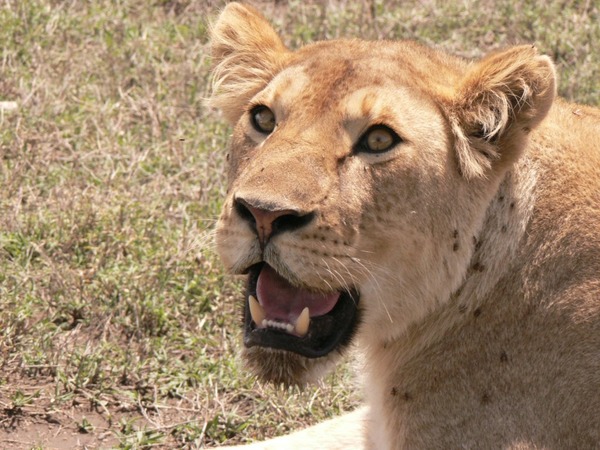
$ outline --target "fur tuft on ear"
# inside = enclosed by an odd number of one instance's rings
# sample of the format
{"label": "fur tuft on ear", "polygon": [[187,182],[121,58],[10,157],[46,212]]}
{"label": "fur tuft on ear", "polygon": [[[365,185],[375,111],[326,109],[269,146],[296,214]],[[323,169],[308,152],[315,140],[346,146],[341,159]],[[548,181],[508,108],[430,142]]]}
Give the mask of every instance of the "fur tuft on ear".
{"label": "fur tuft on ear", "polygon": [[450,112],[450,118],[456,141],[456,151],[461,171],[467,179],[486,177],[494,170],[500,170],[518,159],[526,143],[527,134],[542,121],[548,112],[555,96],[556,75],[553,64],[548,57],[539,55],[533,46],[518,46],[486,57],[469,68],[452,101]]}
{"label": "fur tuft on ear", "polygon": [[265,86],[282,67],[289,52],[267,20],[257,11],[250,6],[237,3],[229,3],[211,27],[211,53],[213,66],[212,77],[212,94],[209,102],[210,106],[220,109],[229,123],[236,123],[242,113],[244,105],[259,91]]}

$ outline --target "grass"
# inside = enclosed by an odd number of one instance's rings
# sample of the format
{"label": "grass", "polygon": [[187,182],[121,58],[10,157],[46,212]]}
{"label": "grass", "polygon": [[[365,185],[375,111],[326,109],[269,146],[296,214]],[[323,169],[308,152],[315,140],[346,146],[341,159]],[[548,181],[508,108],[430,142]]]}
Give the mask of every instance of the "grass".
{"label": "grass", "polygon": [[[353,408],[361,398],[345,365],[321,385],[302,391],[261,385],[245,372],[235,356],[240,345],[239,309],[240,281],[224,275],[209,241],[224,193],[224,149],[230,129],[202,103],[208,92],[207,20],[225,3],[184,0],[71,0],[4,0],[0,6],[0,102],[17,102],[18,109],[0,109],[0,448],[52,449],[69,442],[70,448],[199,448],[274,436]],[[561,95],[578,102],[600,105],[600,10],[596,2],[436,1],[292,1],[286,2],[257,2],[292,48],[316,39],[356,36],[371,38],[412,38],[470,58],[513,43],[532,42],[557,61]]]}

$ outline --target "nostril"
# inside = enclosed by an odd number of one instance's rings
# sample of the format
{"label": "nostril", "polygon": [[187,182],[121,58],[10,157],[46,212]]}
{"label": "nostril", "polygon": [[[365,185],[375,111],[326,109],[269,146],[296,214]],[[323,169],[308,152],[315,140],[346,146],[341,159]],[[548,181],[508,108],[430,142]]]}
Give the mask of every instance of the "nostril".
{"label": "nostril", "polygon": [[239,216],[251,224],[256,225],[256,220],[250,209],[246,206],[245,201],[236,199],[234,203],[234,208]]}
{"label": "nostril", "polygon": [[314,213],[303,213],[294,209],[289,209],[272,205],[268,205],[263,202],[255,200],[251,201],[240,198],[236,198],[234,202],[234,208],[238,215],[249,224],[258,236],[260,244],[264,247],[270,238],[276,233],[298,229],[309,223],[314,218]]}
{"label": "nostril", "polygon": [[314,213],[302,214],[295,212],[291,212],[280,216],[275,219],[272,224],[273,233],[277,232],[290,231],[300,228],[307,224],[311,221],[314,216]]}

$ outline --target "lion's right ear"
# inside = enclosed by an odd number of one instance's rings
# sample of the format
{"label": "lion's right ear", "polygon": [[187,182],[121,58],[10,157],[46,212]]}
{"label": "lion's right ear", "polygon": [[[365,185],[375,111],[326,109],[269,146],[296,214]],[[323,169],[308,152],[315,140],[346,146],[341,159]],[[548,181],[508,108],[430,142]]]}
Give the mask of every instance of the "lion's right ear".
{"label": "lion's right ear", "polygon": [[273,28],[261,14],[250,6],[237,3],[230,3],[225,8],[211,28],[211,52],[213,67],[212,96],[209,101],[210,105],[221,110],[228,121],[233,124],[238,120],[249,100],[266,85],[283,66],[290,52],[284,45]]}
{"label": "lion's right ear", "polygon": [[528,133],[543,120],[552,105],[555,95],[556,76],[553,64],[548,57],[539,55],[533,46],[517,46],[504,51],[491,54],[473,65],[468,69],[453,98],[450,111],[451,124],[456,140],[455,144],[459,165],[462,173],[467,179],[486,178],[494,171],[499,171],[516,161],[525,147]]}

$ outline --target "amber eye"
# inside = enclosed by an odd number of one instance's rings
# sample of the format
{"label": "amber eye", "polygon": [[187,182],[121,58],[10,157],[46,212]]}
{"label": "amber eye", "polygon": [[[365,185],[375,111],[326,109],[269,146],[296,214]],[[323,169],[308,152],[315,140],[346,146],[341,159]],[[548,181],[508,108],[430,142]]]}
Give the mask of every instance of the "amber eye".
{"label": "amber eye", "polygon": [[385,125],[375,125],[367,130],[359,140],[356,146],[356,151],[360,152],[381,153],[389,150],[401,141],[401,139],[395,132]]}
{"label": "amber eye", "polygon": [[274,130],[276,123],[275,117],[273,112],[267,107],[263,105],[260,105],[255,107],[250,111],[251,121],[254,128],[258,131],[266,134],[270,133]]}

